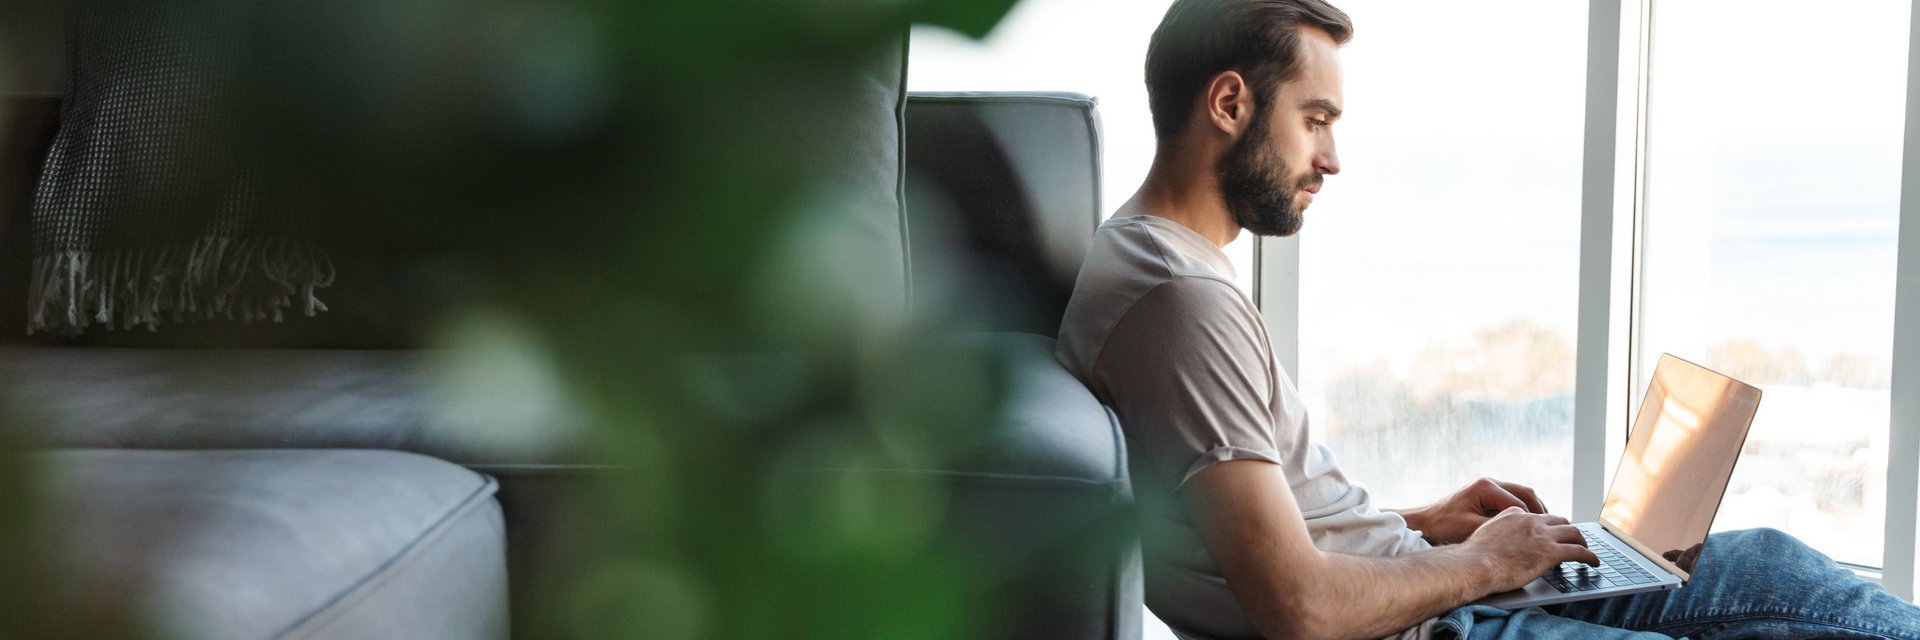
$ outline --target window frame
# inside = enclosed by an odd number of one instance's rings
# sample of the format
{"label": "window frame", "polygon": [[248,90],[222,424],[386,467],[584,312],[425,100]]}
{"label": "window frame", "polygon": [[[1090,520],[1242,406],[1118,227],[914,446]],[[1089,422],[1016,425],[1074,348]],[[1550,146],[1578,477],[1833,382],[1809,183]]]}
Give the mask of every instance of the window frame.
{"label": "window frame", "polygon": [[[1631,426],[1641,260],[1646,108],[1655,0],[1589,0],[1582,180],[1572,486],[1576,521],[1597,518],[1610,477]],[[1901,599],[1914,601],[1920,508],[1920,117],[1920,12],[1910,12],[1898,238],[1883,568],[1847,565],[1863,578],[1876,581]],[[1300,238],[1259,238],[1255,248],[1255,289],[1279,365],[1299,377]]]}
{"label": "window frame", "polygon": [[1914,44],[1920,33],[1920,11],[1910,11],[1905,117],[1901,175],[1900,218],[1898,237],[1891,397],[1884,564],[1881,584],[1897,596],[1912,601],[1915,593],[1916,513],[1920,504],[1920,120],[1915,117],[1920,100],[1920,48]]}

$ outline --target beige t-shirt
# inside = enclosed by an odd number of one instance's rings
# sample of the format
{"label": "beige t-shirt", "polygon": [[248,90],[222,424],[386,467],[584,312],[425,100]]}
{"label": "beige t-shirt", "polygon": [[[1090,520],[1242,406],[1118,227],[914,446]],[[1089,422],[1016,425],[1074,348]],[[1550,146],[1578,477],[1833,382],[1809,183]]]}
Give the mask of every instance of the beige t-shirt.
{"label": "beige t-shirt", "polygon": [[[1281,465],[1316,546],[1325,551],[1384,557],[1429,547],[1397,514],[1375,510],[1365,489],[1345,478],[1329,449],[1310,440],[1306,410],[1287,374],[1277,366],[1258,309],[1233,283],[1233,266],[1219,248],[1195,232],[1169,219],[1140,215],[1109,219],[1097,231],[1062,322],[1055,357],[1118,415],[1127,443],[1132,481],[1147,518],[1142,534],[1147,604],[1174,632],[1191,639],[1259,638],[1259,633],[1239,606],[1175,492],[1200,470],[1226,460],[1255,459]],[[1403,637],[1423,638],[1430,622]]]}

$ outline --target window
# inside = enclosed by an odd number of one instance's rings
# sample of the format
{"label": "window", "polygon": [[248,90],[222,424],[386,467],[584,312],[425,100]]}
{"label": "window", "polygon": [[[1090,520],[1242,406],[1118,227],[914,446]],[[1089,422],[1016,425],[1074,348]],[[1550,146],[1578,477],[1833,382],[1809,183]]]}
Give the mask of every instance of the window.
{"label": "window", "polygon": [[1350,476],[1368,486],[1382,506],[1413,506],[1437,499],[1482,475],[1533,485],[1556,513],[1571,507],[1572,418],[1578,265],[1586,12],[1585,2],[1353,0],[1339,4],[1355,19],[1357,37],[1344,48],[1346,115],[1335,127],[1343,168],[1308,212],[1300,240],[1299,385],[1309,406],[1316,435],[1333,449]]}
{"label": "window", "polygon": [[1896,262],[1909,3],[1889,0],[1835,0],[1819,8],[1826,15],[1846,16],[1846,29],[1809,29],[1803,4],[1743,1],[1654,2],[1646,116],[1635,393],[1643,392],[1655,361],[1665,351],[1759,386],[1765,393],[1714,528],[1721,530],[1767,526],[1782,529],[1842,562],[1874,567],[1882,563]]}

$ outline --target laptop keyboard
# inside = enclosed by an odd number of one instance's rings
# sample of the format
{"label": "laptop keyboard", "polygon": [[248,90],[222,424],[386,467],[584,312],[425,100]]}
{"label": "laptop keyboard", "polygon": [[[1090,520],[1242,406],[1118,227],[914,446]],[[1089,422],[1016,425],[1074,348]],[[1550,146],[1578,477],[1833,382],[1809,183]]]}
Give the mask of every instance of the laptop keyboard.
{"label": "laptop keyboard", "polygon": [[1605,539],[1583,530],[1587,545],[1596,555],[1601,562],[1601,567],[1592,567],[1580,562],[1567,562],[1543,575],[1543,579],[1563,593],[1581,592],[1623,586],[1643,585],[1655,582],[1654,577],[1615,548]]}

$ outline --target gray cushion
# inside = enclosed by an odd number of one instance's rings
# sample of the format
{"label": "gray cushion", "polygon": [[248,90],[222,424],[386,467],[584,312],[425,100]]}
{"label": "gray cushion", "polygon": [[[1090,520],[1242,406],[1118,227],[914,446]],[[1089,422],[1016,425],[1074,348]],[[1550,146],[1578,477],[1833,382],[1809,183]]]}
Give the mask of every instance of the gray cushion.
{"label": "gray cushion", "polygon": [[71,450],[43,454],[61,546],[75,570],[70,573],[102,595],[132,593],[133,605],[170,637],[211,639],[300,638],[506,638],[505,540],[493,480],[454,465],[418,455],[370,451],[169,451]]}
{"label": "gray cushion", "polygon": [[934,315],[974,314],[977,327],[1055,335],[1078,270],[1102,214],[1100,199],[1100,126],[1094,98],[1080,94],[1053,92],[912,92],[908,98],[906,142],[907,210],[910,222],[916,305]]}
{"label": "gray cushion", "polygon": [[844,173],[828,176],[823,186],[830,191],[854,195],[848,211],[857,215],[853,240],[858,245],[839,247],[868,257],[860,262],[866,269],[857,272],[859,280],[849,284],[874,293],[877,303],[896,311],[905,310],[909,294],[907,226],[903,200],[903,134],[906,103],[907,38],[903,33],[896,47],[890,47],[863,67],[854,106],[861,111],[850,129],[825,138],[817,150],[834,158],[828,165],[843,168]]}

